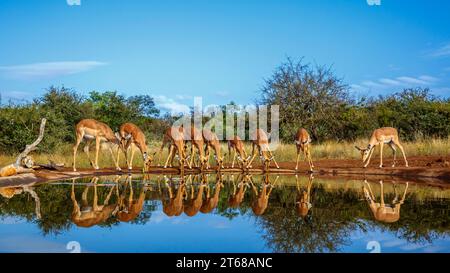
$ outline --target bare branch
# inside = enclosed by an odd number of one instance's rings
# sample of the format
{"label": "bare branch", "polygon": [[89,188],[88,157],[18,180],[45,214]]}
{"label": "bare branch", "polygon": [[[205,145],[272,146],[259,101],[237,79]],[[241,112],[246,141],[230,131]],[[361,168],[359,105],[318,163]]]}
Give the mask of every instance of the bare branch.
{"label": "bare branch", "polygon": [[37,139],[31,144],[26,146],[25,150],[17,157],[15,164],[15,166],[21,166],[22,159],[26,157],[30,152],[35,150],[37,145],[42,141],[44,135],[44,131],[46,122],[46,118],[42,118],[40,128],[39,135]]}

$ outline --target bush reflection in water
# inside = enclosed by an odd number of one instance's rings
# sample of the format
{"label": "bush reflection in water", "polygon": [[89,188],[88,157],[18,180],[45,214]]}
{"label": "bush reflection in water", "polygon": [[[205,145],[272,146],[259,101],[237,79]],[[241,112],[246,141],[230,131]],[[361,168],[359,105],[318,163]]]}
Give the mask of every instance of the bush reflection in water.
{"label": "bush reflection in water", "polygon": [[339,251],[340,247],[350,244],[350,234],[357,229],[365,232],[376,227],[384,231],[389,231],[399,238],[411,243],[428,242],[449,236],[450,190],[435,188],[412,183],[396,183],[377,181],[336,181],[317,179],[311,176],[277,176],[273,175],[257,176],[243,174],[209,175],[204,174],[187,176],[181,181],[180,177],[159,175],[145,176],[121,176],[85,178],[44,184],[33,187],[0,187],[0,218],[11,216],[18,217],[38,226],[44,235],[63,233],[73,228],[112,227],[125,223],[140,225],[148,224],[154,212],[161,211],[168,217],[195,217],[200,214],[213,214],[225,217],[232,221],[235,217],[244,216],[252,218],[256,223],[256,231],[260,233],[268,248],[276,252],[306,252]]}

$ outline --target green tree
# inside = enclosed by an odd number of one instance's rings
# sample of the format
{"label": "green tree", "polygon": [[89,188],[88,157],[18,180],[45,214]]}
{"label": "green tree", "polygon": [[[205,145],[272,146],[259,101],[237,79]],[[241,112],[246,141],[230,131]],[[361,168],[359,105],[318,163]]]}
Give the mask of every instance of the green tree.
{"label": "green tree", "polygon": [[278,67],[270,78],[265,80],[265,84],[261,91],[262,98],[259,103],[269,105],[279,105],[280,109],[280,136],[283,141],[292,141],[294,134],[298,128],[303,127],[309,130],[314,139],[341,139],[345,137],[342,133],[343,123],[341,117],[346,105],[350,102],[347,85],[344,84],[341,79],[335,76],[331,69],[327,67],[317,66],[313,66],[304,63],[302,59],[296,62],[288,58],[286,62],[283,63]]}

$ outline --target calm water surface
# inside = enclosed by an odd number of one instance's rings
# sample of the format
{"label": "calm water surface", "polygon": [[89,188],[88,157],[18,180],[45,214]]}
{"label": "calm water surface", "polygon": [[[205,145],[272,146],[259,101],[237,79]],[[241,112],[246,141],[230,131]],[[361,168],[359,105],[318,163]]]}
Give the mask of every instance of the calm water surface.
{"label": "calm water surface", "polygon": [[[182,183],[179,177],[161,176],[116,176],[60,181],[33,187],[0,188],[0,252],[69,252],[79,244],[82,252],[368,252],[372,251],[391,252],[450,252],[450,190],[410,183],[394,183],[376,181],[324,180],[311,177],[279,176],[246,176],[236,175],[187,176]],[[382,193],[386,205],[382,205]]]}

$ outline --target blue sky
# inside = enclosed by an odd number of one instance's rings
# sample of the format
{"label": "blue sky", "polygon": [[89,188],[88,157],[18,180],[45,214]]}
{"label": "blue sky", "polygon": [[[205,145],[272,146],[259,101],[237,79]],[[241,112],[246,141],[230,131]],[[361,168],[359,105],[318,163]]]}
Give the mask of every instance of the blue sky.
{"label": "blue sky", "polygon": [[81,0],[80,6],[69,6],[66,0],[33,1],[0,0],[0,90],[3,100],[28,100],[43,93],[48,86],[53,85],[70,87],[84,94],[92,90],[116,90],[125,95],[140,94],[152,94],[161,108],[168,110],[179,109],[181,103],[193,104],[192,96],[202,96],[204,104],[234,101],[244,104],[253,102],[264,81],[287,56],[294,58],[304,57],[307,62],[333,66],[334,71],[348,83],[355,96],[387,94],[409,87],[423,86],[431,88],[435,94],[448,97],[450,92],[450,1],[381,0],[381,6],[371,6],[364,0],[277,1],[273,0],[211,1],[201,0],[159,1]]}

